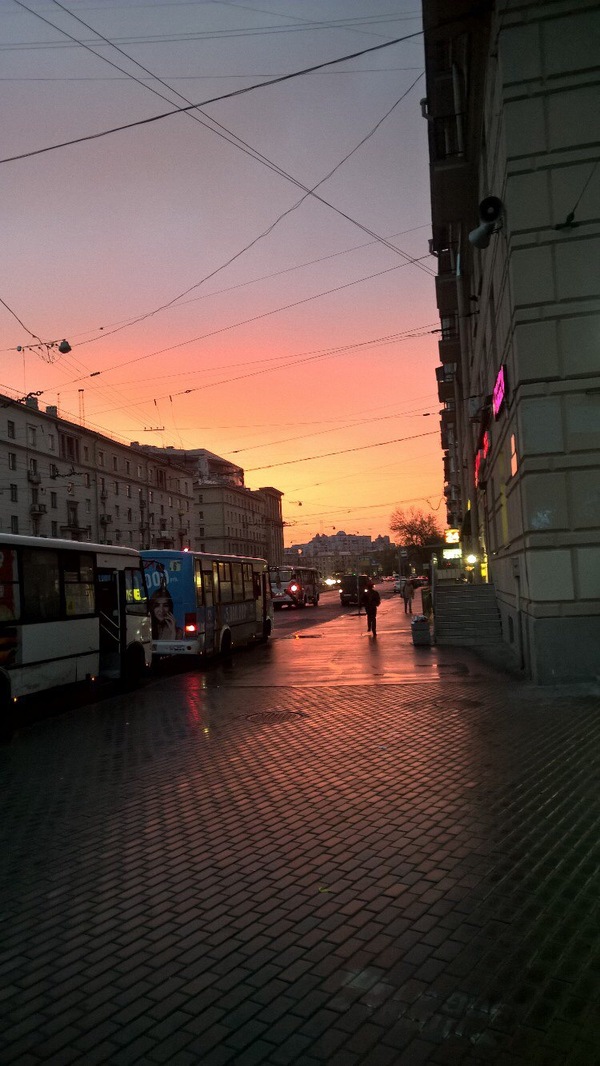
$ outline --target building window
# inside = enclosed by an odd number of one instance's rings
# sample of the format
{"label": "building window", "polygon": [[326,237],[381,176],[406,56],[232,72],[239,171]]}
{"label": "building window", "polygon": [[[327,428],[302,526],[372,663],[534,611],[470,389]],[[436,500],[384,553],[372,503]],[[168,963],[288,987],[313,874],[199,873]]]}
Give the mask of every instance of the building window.
{"label": "building window", "polygon": [[53,434],[48,434],[47,438],[48,442],[48,448],[51,452],[55,450],[55,435]]}
{"label": "building window", "polygon": [[57,478],[59,473],[58,468],[55,463],[51,463],[49,469],[50,477],[54,479]]}
{"label": "building window", "polygon": [[17,458],[16,453],[8,452],[8,466],[10,470],[16,470],[17,466]]}
{"label": "building window", "polygon": [[18,502],[18,489],[16,484],[12,483],[10,485],[10,498],[11,502]]}
{"label": "building window", "polygon": [[202,538],[204,536],[205,532],[205,531],[204,527],[199,527],[199,534]]}
{"label": "building window", "polygon": [[37,459],[33,458],[30,458],[29,463],[29,470],[31,474],[37,474],[38,470],[37,463]]}
{"label": "building window", "polygon": [[12,514],[11,519],[11,533],[15,534],[19,534],[19,527],[18,516]]}
{"label": "building window", "polygon": [[137,467],[137,475],[140,480],[142,477],[142,467],[143,466],[139,465]]}
{"label": "building window", "polygon": [[154,499],[154,495],[152,490],[149,490],[148,496],[149,502],[150,503],[152,503]]}
{"label": "building window", "polygon": [[91,513],[91,500],[86,498],[85,503],[85,509],[87,513]]}
{"label": "building window", "polygon": [[83,482],[85,487],[89,487],[90,485],[90,475],[86,473],[83,478]]}
{"label": "building window", "polygon": [[113,487],[114,493],[117,497],[119,494],[119,482],[115,481]]}
{"label": "building window", "polygon": [[84,461],[88,462],[89,460],[89,449],[86,445],[85,447],[84,445],[83,450]]}
{"label": "building window", "polygon": [[58,525],[57,521],[52,521],[51,524],[51,536],[53,537],[57,537],[58,535]]}
{"label": "building window", "polygon": [[113,469],[115,472],[118,468],[118,461],[116,456],[113,456]]}
{"label": "building window", "polygon": [[37,487],[31,489],[31,505],[37,505],[39,500],[39,491]]}
{"label": "building window", "polygon": [[75,502],[67,502],[67,522],[70,527],[78,527],[78,504]]}
{"label": "building window", "polygon": [[115,517],[117,517],[118,518],[120,514],[120,510],[119,505],[115,505],[114,509],[115,513]]}
{"label": "building window", "polygon": [[58,505],[57,502],[57,493],[55,492],[51,492],[50,495],[50,504],[52,509],[56,509]]}
{"label": "building window", "polygon": [[98,464],[100,467],[104,467],[104,452],[100,450],[98,452]]}
{"label": "building window", "polygon": [[130,522],[132,521],[132,510],[130,507],[127,511],[127,521]]}
{"label": "building window", "polygon": [[[64,433],[59,433],[59,453],[62,458],[75,463],[79,463],[79,440],[70,434]],[[84,449],[84,454],[86,453],[87,449]]]}
{"label": "building window", "polygon": [[36,439],[37,435],[36,431],[36,427],[29,425],[27,427],[27,438],[28,446],[32,447],[36,447]]}
{"label": "building window", "polygon": [[14,421],[9,420],[7,424],[7,434],[9,439],[16,439],[15,425]]}
{"label": "building window", "polygon": [[510,438],[510,465],[511,477],[517,473],[518,467],[518,461],[516,437],[513,433]]}
{"label": "building window", "polygon": [[198,514],[199,519],[204,519],[204,515],[203,511],[199,511]]}
{"label": "building window", "polygon": [[129,474],[130,472],[130,462],[128,461],[126,461],[126,473]]}
{"label": "building window", "polygon": [[126,487],[126,494],[127,498],[131,498],[131,487],[132,486],[128,485]]}

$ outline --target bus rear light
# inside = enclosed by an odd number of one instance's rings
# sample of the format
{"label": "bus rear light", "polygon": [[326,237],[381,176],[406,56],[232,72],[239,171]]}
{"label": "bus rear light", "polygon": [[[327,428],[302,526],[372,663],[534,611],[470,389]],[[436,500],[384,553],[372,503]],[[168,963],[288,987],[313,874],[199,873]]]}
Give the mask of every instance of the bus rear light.
{"label": "bus rear light", "polygon": [[193,634],[198,631],[197,618],[195,613],[186,613],[184,620],[184,632],[187,634]]}
{"label": "bus rear light", "polygon": [[299,586],[296,584],[291,584],[290,587],[290,592],[295,593],[298,591]]}
{"label": "bus rear light", "polygon": [[194,624],[186,624],[184,628],[186,633],[192,634],[197,632],[197,626]]}

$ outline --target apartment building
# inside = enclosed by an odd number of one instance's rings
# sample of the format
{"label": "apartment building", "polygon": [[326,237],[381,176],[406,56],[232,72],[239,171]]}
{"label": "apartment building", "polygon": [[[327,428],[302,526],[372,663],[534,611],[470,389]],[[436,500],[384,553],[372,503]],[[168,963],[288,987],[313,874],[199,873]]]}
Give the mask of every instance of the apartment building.
{"label": "apartment building", "polygon": [[600,10],[594,0],[423,0],[427,95],[420,105],[428,127],[433,231],[430,247],[438,262],[436,293],[440,319],[438,382],[448,524],[461,528],[463,548],[478,556],[478,578],[494,584],[504,639],[538,683],[600,678],[600,298],[599,294],[600,230]]}
{"label": "apartment building", "polygon": [[56,406],[48,406],[41,411],[37,397],[29,396],[24,403],[0,396],[0,528],[3,532],[132,546],[136,548],[182,548],[189,544],[195,524],[193,481],[186,469],[147,455],[142,448],[126,445],[59,417]]}
{"label": "apartment building", "polygon": [[143,446],[143,451],[149,456],[155,457],[168,466],[172,463],[185,470],[194,487],[194,513],[196,523],[193,530],[191,547],[195,550],[228,554],[249,555],[268,559],[270,565],[278,565],[283,559],[283,536],[282,493],[274,487],[264,487],[253,491],[244,485],[244,472],[242,468],[205,449],[183,449]]}

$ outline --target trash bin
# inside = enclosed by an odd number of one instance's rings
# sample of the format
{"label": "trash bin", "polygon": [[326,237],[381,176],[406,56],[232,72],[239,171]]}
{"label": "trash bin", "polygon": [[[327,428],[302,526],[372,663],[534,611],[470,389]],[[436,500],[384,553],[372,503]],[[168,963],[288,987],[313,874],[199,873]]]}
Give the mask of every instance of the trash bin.
{"label": "trash bin", "polygon": [[412,640],[414,645],[426,646],[431,644],[431,638],[428,618],[424,615],[415,615],[411,621],[411,626]]}

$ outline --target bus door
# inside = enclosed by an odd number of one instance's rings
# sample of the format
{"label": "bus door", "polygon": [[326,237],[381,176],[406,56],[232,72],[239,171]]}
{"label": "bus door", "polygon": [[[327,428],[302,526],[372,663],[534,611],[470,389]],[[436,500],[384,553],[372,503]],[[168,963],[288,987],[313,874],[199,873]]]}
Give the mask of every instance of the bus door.
{"label": "bus door", "polygon": [[216,586],[212,583],[217,580],[214,574],[214,568],[217,564],[213,564],[213,569],[203,569],[202,574],[202,582],[204,601],[205,631],[205,642],[204,646],[206,654],[210,654],[217,650],[215,646],[215,636],[216,632],[215,621],[215,596],[214,591]]}
{"label": "bus door", "polygon": [[102,675],[120,677],[122,656],[125,649],[125,606],[124,573],[109,569],[97,569],[97,608],[99,615],[99,668]]}
{"label": "bus door", "polygon": [[266,582],[269,578],[267,574],[262,574],[258,571],[253,571],[253,592],[255,603],[256,621],[263,625],[266,619],[266,605],[267,601]]}

